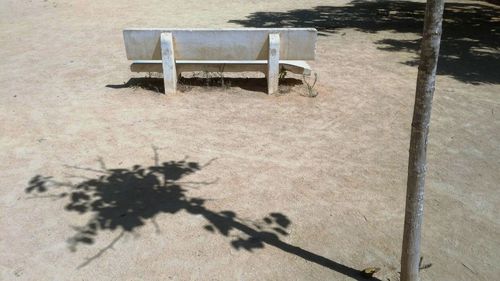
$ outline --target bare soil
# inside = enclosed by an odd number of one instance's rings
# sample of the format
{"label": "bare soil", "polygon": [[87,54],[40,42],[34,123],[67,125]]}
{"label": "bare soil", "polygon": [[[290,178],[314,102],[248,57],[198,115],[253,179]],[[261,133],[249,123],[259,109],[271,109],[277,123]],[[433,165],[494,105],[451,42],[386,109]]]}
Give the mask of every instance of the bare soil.
{"label": "bare soil", "polygon": [[[370,266],[382,268],[375,276],[381,280],[398,280],[403,222],[409,136],[417,68],[415,63],[423,8],[422,2],[271,1],[179,0],[162,1],[0,0],[0,16],[0,276],[0,280],[363,280],[358,271]],[[464,1],[448,3],[428,150],[428,171],[422,247],[423,264],[433,264],[420,272],[423,280],[498,280],[500,273],[500,96],[499,7],[485,2]],[[121,32],[124,27],[243,27],[248,26],[318,27],[317,59],[310,63],[319,76],[316,98],[304,97],[305,89],[300,76],[288,76],[278,96],[265,95],[265,79],[245,74],[225,79],[225,86],[205,85],[206,80],[186,75],[179,94],[164,96],[160,81],[129,72]]]}

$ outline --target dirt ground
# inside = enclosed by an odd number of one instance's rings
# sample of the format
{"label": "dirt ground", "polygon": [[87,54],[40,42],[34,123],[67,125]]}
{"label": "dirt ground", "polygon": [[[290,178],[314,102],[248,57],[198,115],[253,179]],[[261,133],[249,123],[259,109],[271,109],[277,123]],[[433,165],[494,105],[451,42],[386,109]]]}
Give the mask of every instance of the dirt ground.
{"label": "dirt ground", "polygon": [[[376,275],[381,280],[398,280],[403,222],[409,136],[417,68],[415,64],[423,5],[415,2],[277,1],[176,0],[164,1],[1,0],[0,7],[0,205],[0,280],[362,280],[357,270],[372,266],[382,268]],[[433,265],[421,271],[422,280],[498,280],[500,273],[500,94],[499,7],[481,1],[448,2],[428,151],[428,171],[422,246],[423,264]],[[129,73],[121,30],[126,27],[239,27],[298,26],[318,28],[317,59],[310,63],[319,76],[316,98],[303,97],[304,84],[285,87],[281,95],[267,96],[263,79],[228,79],[231,87],[204,87],[188,77],[182,91],[168,97],[148,86],[160,80],[136,79],[145,75]]]}

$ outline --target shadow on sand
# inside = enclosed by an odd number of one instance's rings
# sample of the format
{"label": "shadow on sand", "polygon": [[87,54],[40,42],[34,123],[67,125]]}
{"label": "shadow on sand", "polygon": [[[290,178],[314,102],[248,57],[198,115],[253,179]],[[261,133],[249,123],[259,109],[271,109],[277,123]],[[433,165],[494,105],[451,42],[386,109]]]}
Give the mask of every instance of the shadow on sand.
{"label": "shadow on sand", "polygon": [[[496,84],[500,83],[500,77],[498,69],[500,62],[500,7],[491,4],[476,3],[446,3],[445,7],[442,40],[438,69],[438,75],[448,75],[460,81],[475,84],[487,83]],[[241,25],[245,27],[312,27],[318,30],[320,36],[327,36],[335,33],[344,28],[352,28],[362,32],[373,33],[381,31],[387,31],[395,33],[408,33],[418,35],[422,33],[425,3],[420,3],[405,1],[365,1],[355,0],[344,6],[318,6],[311,9],[300,9],[283,12],[256,12],[251,14],[245,19],[230,20],[229,22]],[[411,40],[386,38],[373,43],[379,45],[379,49],[386,51],[402,51],[414,53],[416,58],[402,63],[412,66],[418,65],[418,58],[417,53],[420,47],[420,40]]]}
{"label": "shadow on sand", "polygon": [[[226,77],[222,79],[221,77],[204,78],[200,77],[189,77],[191,78],[182,77],[178,82],[178,90],[181,92],[187,92],[195,88],[215,89],[235,87],[249,91],[267,93],[267,80],[264,78],[232,78]],[[122,84],[112,85],[106,85],[106,87],[115,89],[128,88],[139,88],[160,93],[164,93],[164,86],[163,78],[152,78],[146,77],[144,78],[132,78],[128,81]],[[291,87],[299,85],[303,85],[303,81],[295,78],[282,78],[279,83],[280,87],[287,86]]]}
{"label": "shadow on sand", "polygon": [[[74,227],[75,234],[67,240],[71,250],[75,252],[80,244],[92,245],[102,231],[115,231],[119,233],[114,240],[80,265],[79,268],[84,267],[102,255],[124,236],[125,232],[131,232],[149,222],[156,225],[155,217],[162,213],[173,215],[182,211],[192,215],[201,215],[206,221],[204,231],[229,237],[232,248],[250,251],[268,246],[274,247],[286,252],[335,271],[357,280],[366,280],[357,270],[283,241],[279,238],[287,235],[291,222],[285,214],[274,211],[258,221],[244,220],[233,211],[212,211],[205,206],[206,199],[198,197],[189,197],[188,189],[213,184],[218,180],[206,182],[195,182],[182,180],[185,176],[195,173],[210,164],[212,160],[202,165],[198,163],[185,160],[164,162],[160,163],[157,151],[155,148],[155,164],[148,167],[136,165],[131,168],[107,168],[103,160],[100,158],[100,168],[87,168],[72,166],[65,167],[97,175],[92,177],[77,176],[82,179],[78,182],[59,181],[49,176],[38,175],[33,177],[25,191],[35,198],[55,198],[67,201],[64,210],[81,214],[88,213],[93,215],[85,225]],[[379,280],[374,278],[369,280]]]}

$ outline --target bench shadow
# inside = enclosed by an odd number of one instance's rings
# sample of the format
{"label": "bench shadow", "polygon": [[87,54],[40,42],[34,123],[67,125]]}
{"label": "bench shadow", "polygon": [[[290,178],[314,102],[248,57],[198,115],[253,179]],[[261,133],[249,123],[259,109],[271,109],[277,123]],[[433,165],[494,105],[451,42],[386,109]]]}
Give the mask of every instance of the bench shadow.
{"label": "bench shadow", "polygon": [[[186,160],[159,162],[158,149],[154,149],[155,164],[150,166],[135,165],[130,168],[108,168],[102,159],[98,160],[101,166],[97,168],[66,166],[66,169],[77,172],[77,176],[69,174],[70,180],[58,180],[50,176],[36,175],[30,180],[25,192],[33,198],[51,198],[65,201],[65,211],[81,214],[90,213],[91,217],[84,225],[72,226],[75,234],[67,240],[70,251],[76,251],[80,246],[94,244],[100,233],[106,231],[117,232],[116,237],[94,255],[86,259],[78,268],[86,266],[104,254],[127,233],[131,233],[150,222],[156,227],[158,233],[162,232],[159,226],[154,219],[161,214],[175,215],[180,213],[194,215],[203,217],[206,223],[203,229],[208,232],[224,236],[230,239],[230,246],[237,250],[252,251],[269,246],[274,247],[288,253],[338,272],[356,280],[365,280],[360,271],[285,242],[281,238],[287,236],[289,227],[292,223],[286,215],[279,212],[271,212],[260,220],[250,221],[230,210],[218,211],[212,210],[205,206],[207,199],[189,196],[188,190],[215,184],[217,179],[204,182],[199,182],[184,180],[186,176],[197,172],[211,164],[213,160],[203,164]],[[380,280],[373,278],[367,280]]]}
{"label": "bench shadow", "polygon": [[[267,93],[267,80],[264,78],[237,78],[227,77],[223,78],[217,77],[210,78],[196,77],[181,77],[178,81],[178,91],[183,92],[188,92],[196,88],[215,89],[225,88],[226,89],[234,87],[249,91]],[[142,78],[130,78],[126,83],[111,85],[113,84],[106,85],[106,87],[115,89],[128,88],[139,88],[160,93],[164,93],[164,86],[162,78],[156,78],[144,77]],[[304,84],[302,80],[294,78],[284,78],[279,81],[280,86],[287,86],[291,87]]]}
{"label": "bench shadow", "polygon": [[[484,3],[447,3],[445,5],[442,40],[437,74],[450,76],[460,81],[473,84],[500,84],[500,76],[497,69],[500,64],[500,31],[498,20],[500,16],[500,6]],[[309,9],[298,9],[285,12],[254,12],[245,19],[235,19],[228,22],[248,27],[264,27],[269,28],[292,27],[312,27],[317,29],[320,36],[328,36],[337,33],[346,28],[351,28],[361,32],[372,33],[387,31],[394,33],[407,33],[419,36],[422,32],[425,7],[425,3],[402,1],[365,1],[355,0],[344,6],[319,6]],[[397,39],[389,37],[374,42],[380,50],[395,52],[409,52],[415,54],[415,58],[401,63],[411,66],[418,65],[418,52],[420,48],[420,40],[404,39]]]}
{"label": "bench shadow", "polygon": [[140,77],[142,78],[130,78],[128,81],[121,84],[109,84],[105,86],[108,88],[116,89],[131,88],[140,88],[145,90],[152,91],[160,93],[164,93],[164,87],[163,80],[164,79],[160,78]]}

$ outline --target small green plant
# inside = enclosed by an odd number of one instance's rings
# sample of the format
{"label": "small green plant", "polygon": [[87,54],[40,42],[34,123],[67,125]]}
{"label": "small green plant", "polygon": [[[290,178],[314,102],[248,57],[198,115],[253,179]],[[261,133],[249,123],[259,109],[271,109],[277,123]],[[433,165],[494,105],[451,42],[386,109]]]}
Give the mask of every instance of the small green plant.
{"label": "small green plant", "polygon": [[279,78],[280,80],[285,78],[287,74],[287,73],[286,69],[282,66],[279,73]]}

